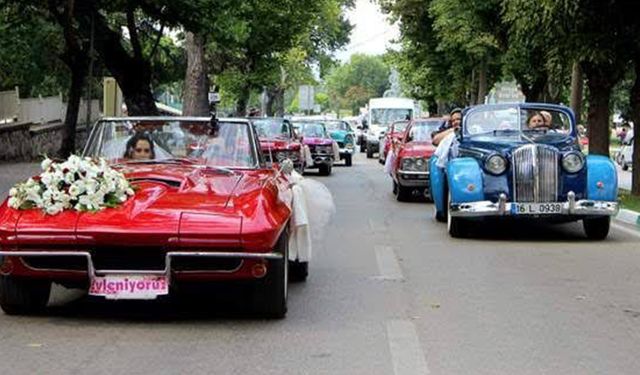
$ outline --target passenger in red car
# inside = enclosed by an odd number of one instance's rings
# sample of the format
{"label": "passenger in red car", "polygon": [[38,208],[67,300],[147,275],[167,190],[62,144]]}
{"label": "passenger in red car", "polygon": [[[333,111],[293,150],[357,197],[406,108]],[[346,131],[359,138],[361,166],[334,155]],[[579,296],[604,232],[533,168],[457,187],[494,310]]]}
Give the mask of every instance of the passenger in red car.
{"label": "passenger in red car", "polygon": [[153,143],[149,136],[145,134],[137,133],[131,137],[127,143],[126,147],[126,151],[124,157],[128,159],[137,160],[142,160],[155,159],[155,153]]}

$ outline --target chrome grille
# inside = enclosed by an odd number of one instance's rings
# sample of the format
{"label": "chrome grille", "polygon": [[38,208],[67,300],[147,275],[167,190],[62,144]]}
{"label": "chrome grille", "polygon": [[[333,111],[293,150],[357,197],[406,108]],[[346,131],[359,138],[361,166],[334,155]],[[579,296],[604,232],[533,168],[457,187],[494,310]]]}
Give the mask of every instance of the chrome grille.
{"label": "chrome grille", "polygon": [[512,155],[512,159],[514,183],[514,201],[521,202],[553,202],[557,201],[558,180],[558,153],[555,148],[543,145],[528,144],[515,150]]}

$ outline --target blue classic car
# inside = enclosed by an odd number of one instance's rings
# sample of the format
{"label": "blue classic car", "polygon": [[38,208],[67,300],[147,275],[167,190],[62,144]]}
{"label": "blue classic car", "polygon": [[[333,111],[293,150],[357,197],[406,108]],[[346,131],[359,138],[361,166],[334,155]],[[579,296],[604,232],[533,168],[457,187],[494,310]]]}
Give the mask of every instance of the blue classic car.
{"label": "blue classic car", "polygon": [[588,239],[604,239],[608,235],[611,217],[618,212],[616,170],[611,160],[605,156],[593,155],[584,156],[580,149],[573,112],[565,106],[529,103],[481,105],[464,110],[462,127],[455,137],[457,141],[444,140],[435,155],[430,162],[432,195],[436,209],[436,220],[447,222],[449,234],[453,237],[467,237],[474,220],[490,217],[534,219],[549,222],[564,222],[581,220]]}
{"label": "blue classic car", "polygon": [[352,166],[352,156],[354,152],[354,145],[355,133],[350,126],[348,122],[341,120],[325,120],[323,122],[332,139],[334,139],[337,143],[339,148],[340,160],[344,160],[346,166]]}

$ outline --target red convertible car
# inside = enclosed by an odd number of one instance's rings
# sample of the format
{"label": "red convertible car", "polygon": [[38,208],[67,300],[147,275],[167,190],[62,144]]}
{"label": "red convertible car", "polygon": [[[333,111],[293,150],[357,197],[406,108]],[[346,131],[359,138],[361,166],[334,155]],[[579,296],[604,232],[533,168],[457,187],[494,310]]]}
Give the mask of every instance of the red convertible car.
{"label": "red convertible car", "polygon": [[381,152],[379,152],[379,163],[384,164],[387,156],[391,148],[392,144],[399,142],[404,136],[404,132],[410,121],[396,121],[391,124],[388,131],[382,139]]}
{"label": "red convertible car", "polygon": [[306,166],[305,147],[296,135],[292,125],[289,120],[278,118],[261,118],[255,119],[251,118],[256,129],[260,143],[261,151],[267,163],[279,163],[286,159],[288,159],[292,161],[296,170],[302,175]]}
{"label": "red convertible car", "polygon": [[83,156],[107,159],[112,168],[122,172],[133,188],[135,194],[116,207],[93,212],[65,210],[55,215],[48,215],[39,209],[20,210],[9,207],[6,200],[0,207],[0,306],[7,314],[29,314],[45,308],[53,281],[68,286],[85,288],[90,295],[114,299],[151,299],[171,293],[177,285],[196,282],[245,281],[253,284],[251,302],[256,312],[269,317],[284,317],[287,307],[289,221],[292,214],[292,190],[286,173],[267,167],[261,155],[256,133],[249,120],[175,117],[104,118],[93,128]]}
{"label": "red convertible car", "polygon": [[420,195],[429,198],[429,160],[435,151],[435,147],[431,142],[431,135],[443,122],[443,118],[422,118],[411,121],[404,132],[404,137],[398,145],[398,146],[392,149],[393,155],[391,170],[391,176],[393,180],[393,192],[398,201],[407,201],[413,196]]}

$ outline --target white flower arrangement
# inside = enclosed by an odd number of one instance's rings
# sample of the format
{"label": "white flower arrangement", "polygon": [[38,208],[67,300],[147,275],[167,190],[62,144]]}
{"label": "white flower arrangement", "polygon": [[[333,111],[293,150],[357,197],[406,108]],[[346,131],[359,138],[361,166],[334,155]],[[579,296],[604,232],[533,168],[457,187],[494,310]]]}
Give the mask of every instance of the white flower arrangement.
{"label": "white flower arrangement", "polygon": [[128,181],[122,173],[111,168],[104,159],[94,160],[90,158],[82,158],[72,154],[65,162],[55,162],[47,158],[41,163],[42,173],[38,176],[29,179],[25,182],[18,184],[10,189],[8,205],[15,209],[24,209],[41,208],[46,214],[54,215],[66,209],[74,209],[78,211],[98,211],[108,207],[115,207],[124,202],[135,193]]}

